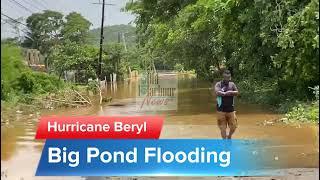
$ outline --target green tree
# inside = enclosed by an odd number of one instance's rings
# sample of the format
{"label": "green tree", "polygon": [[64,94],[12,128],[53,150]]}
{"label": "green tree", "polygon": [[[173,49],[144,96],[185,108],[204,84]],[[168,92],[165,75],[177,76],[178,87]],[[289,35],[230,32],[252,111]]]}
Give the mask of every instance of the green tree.
{"label": "green tree", "polygon": [[64,44],[58,45],[54,47],[53,52],[49,58],[53,59],[53,63],[54,71],[59,75],[60,79],[61,77],[65,71],[75,71],[78,73],[84,72],[85,79],[91,78],[95,78],[96,76],[97,62],[98,49],[92,46],[88,45],[77,44],[76,42],[66,41]]}
{"label": "green tree", "polygon": [[86,38],[88,35],[90,26],[92,25],[91,22],[86,19],[80,14],[75,12],[72,12],[65,17],[66,21],[62,29],[62,35],[64,40],[67,40],[65,39],[78,43],[84,43]]}
{"label": "green tree", "polygon": [[294,98],[299,99],[313,96],[307,87],[313,87],[319,83],[319,27],[319,14],[318,10],[319,0],[284,0],[256,1],[244,0],[236,1],[214,0],[182,1],[145,1],[141,0],[128,3],[126,9],[136,15],[137,32],[140,39],[140,48],[145,50],[145,56],[156,64],[160,63],[171,66],[177,63],[181,64],[187,69],[195,69],[199,77],[208,78],[211,74],[210,67],[220,70],[223,66],[229,69],[236,75],[234,77],[245,85],[251,84],[247,90],[251,93],[255,92],[261,98],[266,96],[269,102],[278,103],[286,99]]}
{"label": "green tree", "polygon": [[35,13],[28,17],[26,21],[28,27],[31,33],[28,35],[33,39],[27,38],[25,39],[24,45],[28,47],[38,49],[43,54],[48,54],[48,53],[53,45],[58,43],[60,38],[61,38],[61,30],[63,26],[63,15],[59,12],[52,11],[48,10],[46,10],[42,13]]}
{"label": "green tree", "polygon": [[51,48],[55,45],[60,43],[61,35],[61,31],[63,24],[63,15],[59,12],[52,11],[48,10],[46,10],[42,13],[35,13],[28,17],[26,21],[28,27],[30,32],[26,37],[24,43],[23,41],[23,46],[30,48],[38,49],[41,53],[41,54],[45,56],[45,61],[47,68],[50,64],[50,63],[47,57],[49,56],[51,52]]}
{"label": "green tree", "polygon": [[302,8],[293,15],[288,17],[287,22],[283,27],[283,31],[279,34],[277,43],[281,50],[278,54],[276,54],[274,59],[276,65],[284,69],[283,74],[283,79],[289,81],[293,84],[297,86],[297,90],[301,92],[306,89],[306,86],[310,86],[315,85],[319,82],[319,8],[319,0],[311,0],[306,6]]}

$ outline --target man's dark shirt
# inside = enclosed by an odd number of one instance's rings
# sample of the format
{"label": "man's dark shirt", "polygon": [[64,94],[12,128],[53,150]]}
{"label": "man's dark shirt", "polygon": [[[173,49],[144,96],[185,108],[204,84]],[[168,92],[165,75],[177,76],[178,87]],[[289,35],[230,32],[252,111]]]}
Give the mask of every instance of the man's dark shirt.
{"label": "man's dark shirt", "polygon": [[[217,111],[224,112],[233,112],[234,110],[234,96],[217,96]],[[217,82],[215,86],[215,90],[216,92],[221,91],[225,92],[230,91],[238,91],[238,90],[236,86],[233,82],[229,81],[230,82],[221,81],[219,82]]]}

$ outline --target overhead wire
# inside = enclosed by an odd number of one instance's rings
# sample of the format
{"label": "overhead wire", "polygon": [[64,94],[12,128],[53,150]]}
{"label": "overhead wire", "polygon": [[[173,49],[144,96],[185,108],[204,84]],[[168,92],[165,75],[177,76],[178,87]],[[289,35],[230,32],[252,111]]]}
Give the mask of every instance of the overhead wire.
{"label": "overhead wire", "polygon": [[9,0],[19,6],[21,8],[31,13],[35,13],[34,12],[20,3],[15,0]]}
{"label": "overhead wire", "polygon": [[36,5],[31,3],[32,2],[25,0],[21,0],[26,4],[28,4],[28,6],[40,11],[42,11],[41,8],[37,7]]}
{"label": "overhead wire", "polygon": [[[33,40],[29,35],[30,32],[25,30],[26,29],[19,29],[20,28],[16,26],[11,23],[11,22],[4,19],[2,20],[7,23],[4,24],[8,24],[15,28],[19,28],[18,29],[25,33],[25,36],[30,39]],[[9,19],[13,22],[20,24],[28,28],[29,27],[25,24],[5,14],[1,12],[1,15],[7,18],[8,19]]]}
{"label": "overhead wire", "polygon": [[[6,0],[8,1],[4,3],[3,1],[3,6],[2,7],[6,7],[4,6],[8,7],[12,15],[13,14],[17,16],[19,16],[21,12],[22,11],[12,11],[15,10],[17,8],[15,4],[13,4],[11,0],[9,3],[9,0]],[[1,8],[1,12],[3,12],[3,9]]]}
{"label": "overhead wire", "polygon": [[15,22],[25,26],[28,27],[27,25],[19,21],[18,21],[15,19],[1,12],[1,16],[2,15]]}
{"label": "overhead wire", "polygon": [[[4,23],[7,24],[11,25],[13,28],[18,28],[19,31],[23,33],[24,33],[24,37],[28,38],[29,39],[33,40],[34,39],[29,36],[29,32],[24,29],[19,29],[19,27],[17,27],[9,22]],[[11,29],[11,31],[9,31],[8,30],[6,31],[17,35],[20,36],[14,29]]]}
{"label": "overhead wire", "polygon": [[42,0],[34,0],[37,1],[40,6],[41,6],[45,9],[51,9],[49,8],[48,7],[48,3],[47,5],[46,1]]}
{"label": "overhead wire", "polygon": [[[26,38],[33,40],[34,39],[29,36],[29,32],[28,32],[23,29],[20,29],[18,30],[24,34],[23,36]],[[18,35],[19,39],[20,37],[20,35],[13,29],[10,30],[12,31],[7,30],[7,32],[11,32],[10,33]],[[9,25],[13,26],[15,25],[13,25],[9,23],[8,22]]]}

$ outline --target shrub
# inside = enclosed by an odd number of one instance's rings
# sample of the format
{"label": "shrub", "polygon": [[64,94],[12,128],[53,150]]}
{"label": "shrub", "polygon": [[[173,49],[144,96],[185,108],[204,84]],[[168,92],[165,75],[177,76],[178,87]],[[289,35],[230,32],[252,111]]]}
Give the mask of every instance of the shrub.
{"label": "shrub", "polygon": [[57,77],[40,72],[35,72],[29,71],[27,72],[23,72],[19,78],[17,80],[17,88],[25,93],[29,94],[30,93],[39,93],[54,92],[63,87],[63,82],[58,79]]}
{"label": "shrub", "polygon": [[319,106],[315,104],[309,105],[304,104],[300,104],[290,109],[292,110],[287,113],[286,114],[284,120],[287,123],[298,123],[296,122],[303,123],[311,122],[314,123],[319,123]]}
{"label": "shrub", "polygon": [[175,63],[174,70],[180,72],[184,72],[184,66],[182,64],[178,63],[176,65]]}
{"label": "shrub", "polygon": [[288,123],[297,123],[295,122],[303,123],[310,122],[315,123],[319,123],[319,86],[315,86],[317,87],[311,88],[312,89],[316,99],[315,100],[315,101],[309,104],[301,104],[301,103],[292,108],[287,114],[286,112],[286,116],[283,120]]}
{"label": "shrub", "polygon": [[25,71],[27,68],[23,62],[23,58],[21,54],[21,49],[16,45],[12,43],[3,43],[2,41],[1,46],[1,100],[6,100],[11,101],[15,99],[16,93],[13,87],[12,87],[15,83],[21,72]]}

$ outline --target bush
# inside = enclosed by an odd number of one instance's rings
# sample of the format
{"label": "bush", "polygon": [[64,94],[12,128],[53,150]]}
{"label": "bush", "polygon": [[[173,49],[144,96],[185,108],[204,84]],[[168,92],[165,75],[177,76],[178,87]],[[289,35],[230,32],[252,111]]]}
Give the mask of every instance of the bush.
{"label": "bush", "polygon": [[271,80],[262,81],[251,79],[239,81],[236,80],[238,88],[240,92],[240,97],[241,99],[251,103],[257,104],[276,105],[280,103],[281,99],[283,99],[284,98],[280,96],[282,95],[276,93],[276,84],[275,82]]}
{"label": "bush", "polygon": [[57,78],[57,77],[40,72],[35,72],[29,71],[27,72],[23,72],[19,78],[17,80],[17,85],[16,83],[17,88],[25,93],[29,94],[30,93],[39,93],[54,92],[58,90],[63,87],[63,82]]}
{"label": "bush", "polygon": [[248,78],[247,80],[236,80],[238,88],[240,92],[240,99],[243,101],[255,104],[259,104],[271,106],[271,109],[279,113],[286,113],[290,111],[299,104],[302,104],[308,100],[303,96],[307,93],[311,92],[307,90],[296,91],[292,84],[283,84],[283,82],[277,82],[277,80],[271,79],[252,79]]}
{"label": "bush", "polygon": [[184,66],[182,64],[178,63],[176,65],[175,63],[174,70],[180,72],[184,72]]}
{"label": "bush", "polygon": [[89,80],[87,86],[86,85],[87,91],[92,91],[95,95],[98,91],[98,88],[99,84],[96,80]]}
{"label": "bush", "polygon": [[1,100],[14,105],[18,103],[24,103],[29,104],[34,100],[33,96],[38,95],[43,95],[47,93],[56,92],[61,89],[66,87],[65,86],[64,82],[59,80],[56,76],[51,75],[41,72],[35,72],[28,68],[24,62],[22,55],[21,48],[15,44],[11,43],[2,43],[1,46]]}
{"label": "bush", "polygon": [[2,41],[1,46],[1,100],[8,100],[13,101],[11,100],[15,99],[16,93],[12,87],[15,83],[21,72],[25,71],[27,68],[23,62],[23,58],[21,54],[22,53],[20,48],[16,45],[12,43],[3,43]]}
{"label": "bush", "polygon": [[309,89],[312,89],[316,99],[315,100],[315,101],[309,104],[299,104],[294,107],[287,113],[285,118],[283,118],[284,122],[289,123],[298,123],[296,122],[303,123],[310,122],[315,123],[319,123],[319,86],[318,86]]}
{"label": "bush", "polygon": [[285,116],[287,116],[282,120],[287,123],[309,123],[307,122],[315,123],[319,123],[319,107],[317,104],[313,103],[312,105],[300,104],[292,108]]}
{"label": "bush", "polygon": [[27,68],[27,67],[23,62],[22,52],[20,48],[17,45],[13,44],[3,44],[2,42],[1,47],[1,80],[2,80],[9,83],[13,81],[18,77],[19,77],[21,72],[25,71]]}

